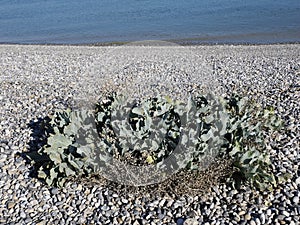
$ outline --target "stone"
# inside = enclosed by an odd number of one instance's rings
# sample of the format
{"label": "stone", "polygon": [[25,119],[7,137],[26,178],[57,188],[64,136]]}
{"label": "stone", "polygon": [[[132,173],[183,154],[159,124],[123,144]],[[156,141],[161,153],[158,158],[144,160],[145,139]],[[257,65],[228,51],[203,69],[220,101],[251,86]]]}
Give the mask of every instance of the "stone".
{"label": "stone", "polygon": [[184,225],[198,225],[199,224],[197,220],[190,218],[189,218],[185,220],[183,224]]}
{"label": "stone", "polygon": [[133,225],[140,225],[140,224],[136,219],[133,223]]}
{"label": "stone", "polygon": [[33,206],[38,205],[38,201],[35,199],[33,200],[29,203]]}
{"label": "stone", "polygon": [[245,216],[245,220],[250,220],[251,219],[251,215],[250,214],[246,214]]}
{"label": "stone", "polygon": [[178,224],[176,225],[184,225],[184,219],[182,218],[178,218],[176,223]]}
{"label": "stone", "polygon": [[290,213],[286,211],[283,211],[282,213],[284,216],[289,217]]}
{"label": "stone", "polygon": [[110,210],[110,207],[105,205],[101,207],[102,212],[103,211],[106,211]]}
{"label": "stone", "polygon": [[25,212],[23,211],[21,211],[20,216],[21,218],[25,219],[27,217]]}
{"label": "stone", "polygon": [[14,207],[16,203],[11,201],[10,200],[7,204],[7,208],[10,209]]}
{"label": "stone", "polygon": [[58,189],[56,188],[52,188],[51,190],[51,194],[55,195],[58,194]]}
{"label": "stone", "polygon": [[266,220],[265,214],[263,213],[261,214],[260,215],[260,220],[262,224],[265,224]]}
{"label": "stone", "polygon": [[299,201],[299,197],[297,196],[295,196],[295,198],[294,196],[292,200],[295,205],[298,205]]}
{"label": "stone", "polygon": [[241,216],[246,214],[246,212],[244,211],[240,211],[238,214]]}
{"label": "stone", "polygon": [[158,217],[160,220],[164,219],[165,215],[162,213],[158,213]]}
{"label": "stone", "polygon": [[255,221],[254,220],[250,220],[249,224],[252,225],[256,225]]}

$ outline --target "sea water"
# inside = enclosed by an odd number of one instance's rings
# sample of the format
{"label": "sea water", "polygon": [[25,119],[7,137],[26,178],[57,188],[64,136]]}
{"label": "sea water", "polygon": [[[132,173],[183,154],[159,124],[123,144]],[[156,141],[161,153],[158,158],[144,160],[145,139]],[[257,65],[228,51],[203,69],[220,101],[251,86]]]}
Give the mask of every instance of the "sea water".
{"label": "sea water", "polygon": [[58,44],[85,44],[111,42],[120,42],[144,40],[175,40],[187,43],[257,43],[300,42],[300,0],[254,0],[250,1],[238,0],[117,0],[0,0],[0,43],[27,43]]}

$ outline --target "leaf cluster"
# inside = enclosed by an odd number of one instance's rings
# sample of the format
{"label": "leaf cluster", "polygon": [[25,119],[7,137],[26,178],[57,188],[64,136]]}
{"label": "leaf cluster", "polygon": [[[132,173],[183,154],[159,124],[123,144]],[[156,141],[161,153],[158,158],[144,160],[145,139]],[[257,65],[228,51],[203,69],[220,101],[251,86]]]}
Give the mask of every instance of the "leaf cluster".
{"label": "leaf cluster", "polygon": [[[280,127],[282,123],[276,116],[272,108],[264,109],[244,98],[234,95],[228,98],[221,98],[210,95],[190,97],[187,103],[175,101],[168,97],[160,97],[150,98],[130,104],[126,102],[126,96],[119,96],[115,94],[111,94],[96,104],[94,111],[81,110],[73,111],[69,109],[64,111],[57,111],[52,115],[50,125],[52,131],[47,140],[47,144],[43,146],[35,153],[28,153],[28,157],[32,159],[38,173],[37,176],[48,184],[62,186],[68,177],[82,175],[89,176],[96,173],[101,173],[101,163],[105,164],[112,157],[134,165],[146,165],[150,164],[162,166],[166,158],[173,154],[176,159],[178,168],[190,170],[201,170],[214,158],[218,157],[232,159],[234,170],[230,179],[237,188],[243,182],[247,182],[261,190],[270,189],[277,184],[271,169],[271,161],[264,139],[264,134]],[[190,154],[178,153],[175,150],[179,145]]]}

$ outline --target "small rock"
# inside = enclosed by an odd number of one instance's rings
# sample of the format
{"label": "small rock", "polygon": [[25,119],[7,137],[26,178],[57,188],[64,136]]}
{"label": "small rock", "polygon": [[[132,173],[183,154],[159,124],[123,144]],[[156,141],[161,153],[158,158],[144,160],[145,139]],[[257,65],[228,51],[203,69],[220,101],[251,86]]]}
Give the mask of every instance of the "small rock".
{"label": "small rock", "polygon": [[165,216],[164,214],[160,213],[159,212],[158,217],[161,221]]}
{"label": "small rock", "polygon": [[140,224],[136,219],[133,223],[133,225],[140,225]]}
{"label": "small rock", "polygon": [[42,222],[39,222],[35,225],[44,225],[48,222],[44,221],[40,221]]}
{"label": "small rock", "polygon": [[111,207],[105,205],[101,207],[101,210],[104,211],[108,211],[110,208]]}
{"label": "small rock", "polygon": [[183,218],[179,218],[178,220],[177,218],[177,225],[183,225],[184,223],[184,219]]}
{"label": "small rock", "polygon": [[298,205],[299,201],[299,197],[297,196],[296,195],[293,199],[293,203],[297,205]]}
{"label": "small rock", "polygon": [[159,202],[159,207],[163,207],[166,201],[167,200],[163,199]]}
{"label": "small rock", "polygon": [[7,208],[10,209],[14,207],[15,206],[15,202],[10,201],[10,202],[7,203]]}
{"label": "small rock", "polygon": [[250,214],[246,214],[245,217],[246,220],[250,220],[251,219],[251,215]]}
{"label": "small rock", "polygon": [[240,211],[239,214],[241,216],[246,214],[246,212],[244,211]]}
{"label": "small rock", "polygon": [[197,220],[190,218],[189,218],[185,220],[183,224],[184,225],[198,225],[199,224]]}
{"label": "small rock", "polygon": [[35,199],[33,200],[29,203],[33,206],[37,205],[38,204],[40,203]]}
{"label": "small rock", "polygon": [[237,214],[234,218],[235,221],[238,222],[241,220],[240,216],[238,215]]}
{"label": "small rock", "polygon": [[52,188],[51,190],[51,194],[55,195],[58,194],[58,189],[56,188]]}
{"label": "small rock", "polygon": [[212,187],[212,188],[217,195],[218,197],[220,194],[219,189],[215,186]]}
{"label": "small rock", "polygon": [[118,194],[115,193],[111,196],[114,198],[118,198],[119,197]]}
{"label": "small rock", "polygon": [[84,212],[84,216],[87,217],[87,216],[92,214],[94,212],[88,207]]}
{"label": "small rock", "polygon": [[25,221],[23,221],[27,224],[31,224],[29,223],[33,220],[29,217],[26,217]]}
{"label": "small rock", "polygon": [[79,184],[76,189],[76,190],[81,191],[83,190],[83,186],[80,184]]}
{"label": "small rock", "polygon": [[173,206],[174,206],[175,209],[183,205],[179,202],[175,202]]}
{"label": "small rock", "polygon": [[259,219],[260,218],[255,218],[255,221],[256,225],[261,225],[261,223]]}
{"label": "small rock", "polygon": [[168,202],[166,206],[167,207],[169,208],[170,207],[173,205],[174,201],[175,200],[172,199],[168,200]]}
{"label": "small rock", "polygon": [[26,217],[26,216],[25,212],[21,211],[20,216],[21,218],[25,219]]}
{"label": "small rock", "polygon": [[79,207],[80,212],[84,210],[86,207],[84,204],[81,204]]}
{"label": "small rock", "polygon": [[[247,223],[247,221],[243,220],[242,220],[237,224],[242,225],[246,225]],[[232,224],[232,223],[231,222],[231,224]]]}
{"label": "small rock", "polygon": [[188,216],[190,217],[194,217],[198,214],[193,210],[189,210],[187,213]]}
{"label": "small rock", "polygon": [[280,221],[284,220],[285,216],[284,215],[280,215],[277,217],[279,221]]}
{"label": "small rock", "polygon": [[261,214],[260,216],[260,220],[262,224],[265,224],[266,218],[264,214]]}
{"label": "small rock", "polygon": [[283,211],[282,213],[284,216],[289,217],[290,213],[286,211]]}

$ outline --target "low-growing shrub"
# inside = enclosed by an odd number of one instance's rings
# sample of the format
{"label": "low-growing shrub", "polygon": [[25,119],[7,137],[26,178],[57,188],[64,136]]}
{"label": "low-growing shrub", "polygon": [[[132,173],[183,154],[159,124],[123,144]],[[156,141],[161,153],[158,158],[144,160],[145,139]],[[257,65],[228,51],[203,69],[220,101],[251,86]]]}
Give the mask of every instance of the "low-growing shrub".
{"label": "low-growing shrub", "polygon": [[[165,159],[172,155],[176,158],[174,166],[178,169],[195,170],[205,169],[205,163],[209,164],[210,160],[215,157],[220,157],[232,160],[234,169],[232,176],[228,178],[236,187],[243,182],[248,182],[262,190],[271,188],[277,184],[270,167],[271,163],[264,139],[264,134],[280,127],[282,122],[274,115],[272,108],[263,109],[253,102],[235,95],[228,98],[215,97],[211,95],[201,95],[190,97],[187,103],[172,100],[168,97],[161,97],[149,98],[129,105],[126,96],[111,94],[97,103],[94,110],[72,110],[56,111],[52,116],[47,135],[47,144],[43,146],[36,152],[27,153],[37,171],[37,176],[48,184],[62,186],[68,177],[82,175],[89,176],[96,173],[100,174],[104,172],[105,165],[111,157],[135,166],[156,165],[158,169],[163,169]],[[177,145],[183,146],[186,152],[175,152]]]}

